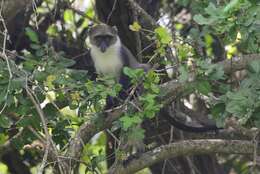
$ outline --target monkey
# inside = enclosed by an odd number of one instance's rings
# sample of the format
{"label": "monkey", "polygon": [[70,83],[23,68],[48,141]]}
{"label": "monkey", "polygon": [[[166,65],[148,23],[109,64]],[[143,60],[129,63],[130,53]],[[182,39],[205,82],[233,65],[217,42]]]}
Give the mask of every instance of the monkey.
{"label": "monkey", "polygon": [[[114,25],[113,27],[105,24],[99,24],[90,28],[86,42],[90,47],[90,55],[93,61],[95,69],[97,74],[105,76],[106,75],[112,76],[122,86],[122,90],[119,92],[118,97],[121,100],[125,100],[128,96],[127,92],[131,85],[129,77],[123,73],[123,68],[128,67],[134,69],[142,69],[147,72],[150,68],[150,65],[146,64],[139,63],[135,58],[128,48],[123,45],[120,40],[117,29]],[[107,162],[110,167],[114,162],[115,158],[113,154],[114,154],[114,147],[116,146],[112,141],[107,143],[107,153],[111,155]],[[119,104],[118,100],[112,97],[108,96],[106,100],[105,110],[111,109]],[[135,146],[138,150],[142,151],[145,145],[141,142],[133,142],[135,143],[129,146]],[[108,139],[114,139],[108,133]],[[119,131],[113,132],[118,135]]]}

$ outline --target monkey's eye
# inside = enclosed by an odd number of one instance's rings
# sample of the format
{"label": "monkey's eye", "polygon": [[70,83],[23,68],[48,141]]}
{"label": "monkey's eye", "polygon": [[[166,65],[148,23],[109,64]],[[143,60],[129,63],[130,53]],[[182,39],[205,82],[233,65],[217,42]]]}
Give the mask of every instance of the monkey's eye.
{"label": "monkey's eye", "polygon": [[100,36],[95,36],[94,38],[98,44],[99,44],[104,41],[105,42],[108,44],[109,44],[113,37],[114,36],[108,35],[104,35]]}
{"label": "monkey's eye", "polygon": [[107,36],[103,39],[108,43],[110,43],[110,41],[111,41],[113,37],[111,36]]}
{"label": "monkey's eye", "polygon": [[101,36],[97,36],[93,38],[98,42],[98,43],[102,41],[103,39],[103,37]]}

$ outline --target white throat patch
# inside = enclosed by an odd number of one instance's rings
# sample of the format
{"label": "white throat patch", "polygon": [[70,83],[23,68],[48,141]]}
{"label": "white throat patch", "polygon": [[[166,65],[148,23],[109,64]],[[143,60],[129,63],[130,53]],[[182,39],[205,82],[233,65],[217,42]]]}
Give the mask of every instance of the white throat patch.
{"label": "white throat patch", "polygon": [[92,58],[94,62],[95,67],[98,74],[109,75],[115,77],[117,77],[122,73],[120,72],[123,66],[123,63],[120,57],[120,53],[121,43],[119,38],[118,36],[116,43],[113,45],[107,48],[107,49],[104,53],[99,50],[101,49],[95,46],[96,45],[91,45],[90,53]]}

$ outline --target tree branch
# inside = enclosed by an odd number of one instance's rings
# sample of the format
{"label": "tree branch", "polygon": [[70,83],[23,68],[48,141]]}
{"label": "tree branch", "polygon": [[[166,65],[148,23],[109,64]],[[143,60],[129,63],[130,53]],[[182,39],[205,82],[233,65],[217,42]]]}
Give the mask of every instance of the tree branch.
{"label": "tree branch", "polygon": [[[171,158],[179,156],[184,156],[202,154],[216,153],[235,154],[249,155],[253,155],[254,151],[255,145],[252,141],[228,140],[213,139],[215,140],[186,140],[179,142],[177,142],[162,146],[154,149],[141,155],[140,157],[129,162],[125,167],[121,164],[116,164],[110,169],[109,174],[129,174],[134,173],[142,169],[150,166],[160,161]],[[258,147],[258,152],[260,150]]]}

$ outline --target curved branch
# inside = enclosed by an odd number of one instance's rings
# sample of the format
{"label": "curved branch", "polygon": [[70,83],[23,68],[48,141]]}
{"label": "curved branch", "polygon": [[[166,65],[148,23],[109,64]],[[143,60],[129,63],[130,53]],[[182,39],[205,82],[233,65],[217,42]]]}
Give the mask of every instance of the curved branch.
{"label": "curved branch", "polygon": [[179,156],[183,156],[201,154],[218,153],[233,154],[237,154],[250,155],[254,153],[255,144],[251,141],[229,140],[225,140],[216,139],[212,140],[187,140],[166,145],[154,149],[154,150],[144,153],[140,157],[133,160],[128,163],[125,167],[121,164],[117,164],[110,169],[109,174],[127,174],[134,173],[142,169],[150,166],[160,161],[171,158]]}

